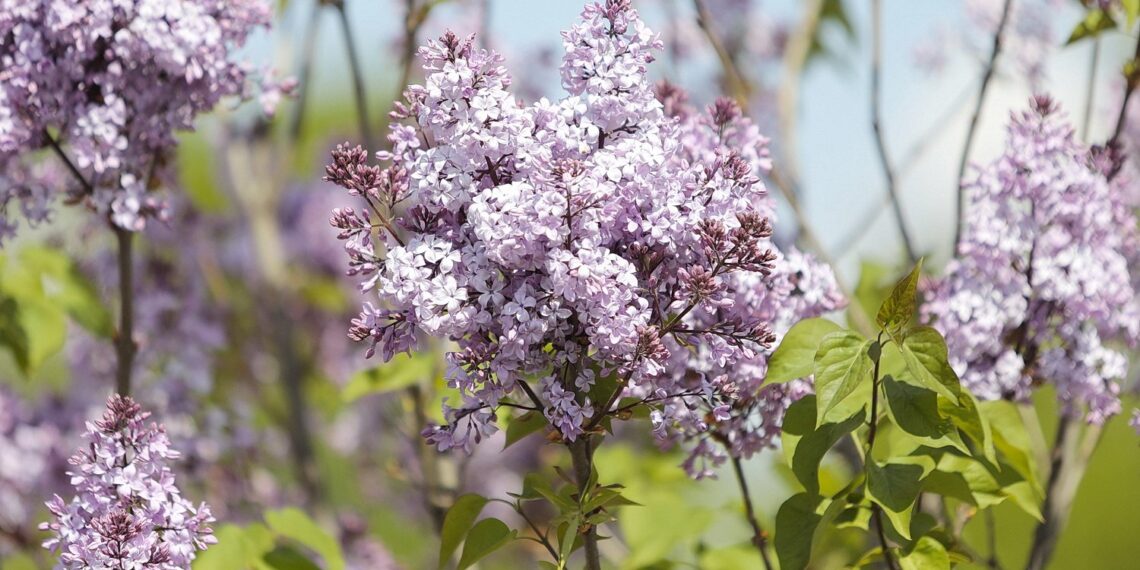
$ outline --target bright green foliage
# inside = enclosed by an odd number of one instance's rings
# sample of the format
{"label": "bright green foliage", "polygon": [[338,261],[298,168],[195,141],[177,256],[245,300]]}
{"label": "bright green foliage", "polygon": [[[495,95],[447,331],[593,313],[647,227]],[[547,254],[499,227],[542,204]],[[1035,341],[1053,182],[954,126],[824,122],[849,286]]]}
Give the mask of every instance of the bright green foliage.
{"label": "bright green foliage", "polygon": [[784,336],[779,346],[768,361],[768,368],[766,378],[767,383],[782,383],[810,376],[814,371],[816,353],[824,337],[831,333],[840,331],[841,327],[833,322],[822,318],[809,318],[796,323]]}
{"label": "bright green foliage", "polygon": [[316,522],[301,510],[293,508],[265,512],[265,524],[252,524],[247,526],[223,525],[215,531],[219,543],[198,555],[193,565],[193,570],[309,570],[313,569],[340,570],[345,569],[345,561],[339,543]]}
{"label": "bright green foliage", "polygon": [[817,423],[824,424],[828,420],[840,419],[832,411],[847,398],[856,393],[859,386],[865,384],[871,373],[872,363],[867,353],[872,342],[853,331],[841,331],[824,336],[816,355],[815,378],[815,388],[817,396]]}
{"label": "bright green foliage", "polygon": [[517,533],[500,520],[493,518],[488,518],[480,521],[473,526],[465,539],[463,551],[456,570],[463,570],[470,567],[481,559],[515,539]]}
{"label": "bright green foliage", "polygon": [[110,314],[96,294],[93,286],[75,267],[69,258],[59,251],[44,247],[28,247],[13,255],[0,255],[0,345],[10,350],[18,366],[25,375],[31,375],[47,360],[63,348],[69,319],[100,337],[110,337],[113,329]]}
{"label": "bright green foliage", "polygon": [[[784,339],[790,346],[777,348],[779,372],[792,376],[806,369],[804,353],[811,344],[818,344],[814,360],[816,395],[801,399],[788,409],[783,424],[784,459],[804,491],[786,500],[776,516],[775,548],[783,570],[806,568],[813,560],[813,550],[827,535],[847,529],[869,533],[879,543],[878,523],[886,540],[857,560],[847,561],[856,566],[869,565],[887,555],[902,568],[948,568],[952,562],[966,559],[959,548],[960,525],[941,526],[931,515],[917,511],[917,499],[922,493],[968,506],[954,516],[971,516],[978,511],[1009,500],[1033,517],[1039,518],[1040,487],[1022,422],[1012,404],[997,402],[981,406],[961,384],[949,362],[945,341],[935,329],[914,323],[919,266],[894,286],[877,311],[878,337],[869,339],[854,331],[827,332],[830,328],[814,321]],[[844,489],[832,496],[820,496],[820,468],[825,453],[848,437],[862,454],[862,466]]]}
{"label": "bright green foliage", "polygon": [[295,508],[287,508],[279,510],[267,512],[264,516],[267,526],[276,533],[278,537],[287,539],[307,548],[318,554],[324,562],[324,567],[328,570],[342,570],[346,567],[339,544],[336,539],[326,532],[304,512]]}
{"label": "bright green foliage", "polygon": [[458,498],[446,514],[441,532],[441,538],[438,567],[443,569],[472,527],[488,500],[480,495],[472,494],[465,494]]}
{"label": "bright green foliage", "polygon": [[1066,43],[1066,46],[1087,38],[1095,38],[1105,31],[1116,28],[1117,24],[1111,14],[1106,10],[1097,8],[1088,11],[1085,18],[1073,29]]}
{"label": "bright green foliage", "polygon": [[346,402],[352,402],[366,395],[396,391],[414,385],[427,382],[437,373],[438,363],[438,355],[430,351],[419,351],[414,353],[397,355],[392,360],[377,367],[361,371],[352,376],[341,394]]}
{"label": "bright green foliage", "polygon": [[917,309],[917,286],[921,273],[922,261],[920,260],[910,273],[899,282],[879,308],[876,318],[876,324],[892,338],[898,341],[901,332],[908,327],[913,319]]}

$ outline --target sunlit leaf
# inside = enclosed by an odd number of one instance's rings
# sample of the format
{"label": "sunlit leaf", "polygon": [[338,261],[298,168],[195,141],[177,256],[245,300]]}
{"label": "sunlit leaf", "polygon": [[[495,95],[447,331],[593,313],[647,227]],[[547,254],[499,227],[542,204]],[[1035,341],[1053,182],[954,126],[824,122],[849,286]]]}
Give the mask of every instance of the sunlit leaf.
{"label": "sunlit leaf", "polygon": [[342,396],[348,403],[370,394],[384,393],[402,389],[429,380],[437,367],[438,355],[428,351],[409,354],[397,354],[392,360],[377,367],[362,371],[352,376],[342,392]]}
{"label": "sunlit leaf", "polygon": [[917,285],[921,275],[922,261],[921,258],[911,272],[897,283],[879,309],[876,316],[876,323],[893,338],[898,339],[903,331],[910,323],[916,311],[917,299]]}
{"label": "sunlit leaf", "polygon": [[852,331],[842,331],[829,334],[824,337],[818,349],[814,371],[817,400],[817,424],[821,424],[831,417],[827,414],[847,397],[852,395],[860,384],[870,383],[872,364],[867,352],[872,342]]}
{"label": "sunlit leaf", "polygon": [[814,370],[816,353],[824,336],[838,331],[842,328],[831,321],[819,317],[798,321],[785,335],[769,360],[766,381],[770,383],[781,383],[810,376]]}
{"label": "sunlit leaf", "polygon": [[1107,10],[1096,8],[1088,11],[1085,17],[1072,31],[1065,45],[1070,45],[1086,38],[1094,38],[1098,36],[1106,30],[1115,29],[1117,25],[1113,17]]}
{"label": "sunlit leaf", "polygon": [[513,540],[516,533],[500,520],[493,518],[488,518],[480,521],[473,526],[467,536],[457,569],[464,570]]}
{"label": "sunlit leaf", "polygon": [[922,488],[922,480],[935,466],[930,457],[918,456],[914,457],[895,458],[884,464],[872,461],[867,464],[868,477],[867,482],[867,492],[870,499],[876,504],[880,506],[896,531],[906,539],[910,539],[910,521],[915,501]]}
{"label": "sunlit leaf", "polygon": [[266,512],[264,518],[269,528],[278,534],[310,549],[322,558],[326,570],[344,570],[345,563],[339,543],[300,509],[292,508],[284,509]]}
{"label": "sunlit leaf", "polygon": [[438,568],[444,568],[471,529],[488,500],[478,494],[464,494],[457,498],[446,514],[441,532]]}
{"label": "sunlit leaf", "polygon": [[811,556],[813,536],[822,516],[816,512],[820,499],[806,493],[799,493],[791,497],[780,506],[775,519],[776,526],[774,544],[781,570],[798,570],[806,568]]}
{"label": "sunlit leaf", "polygon": [[950,568],[950,558],[944,546],[934,538],[927,536],[923,536],[917,540],[912,550],[902,555],[898,561],[902,570],[926,570],[946,568]]}

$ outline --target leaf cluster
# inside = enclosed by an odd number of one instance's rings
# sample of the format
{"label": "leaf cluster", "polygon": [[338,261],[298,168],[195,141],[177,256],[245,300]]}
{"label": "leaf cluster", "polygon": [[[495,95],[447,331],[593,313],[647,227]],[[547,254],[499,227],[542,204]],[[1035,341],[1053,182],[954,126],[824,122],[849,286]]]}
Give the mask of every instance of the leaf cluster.
{"label": "leaf cluster", "polygon": [[[896,284],[877,311],[878,335],[872,339],[822,319],[808,319],[793,326],[774,353],[769,367],[769,381],[782,382],[813,375],[816,393],[791,405],[783,422],[783,457],[803,490],[782,504],[776,518],[775,548],[783,569],[806,568],[828,534],[847,532],[871,533],[877,519],[883,526],[883,542],[852,563],[861,567],[888,555],[902,568],[948,568],[951,563],[971,560],[971,553],[960,540],[961,525],[949,520],[954,512],[970,515],[1008,500],[1039,520],[1041,491],[1025,430],[1015,406],[1008,402],[979,403],[961,384],[949,361],[945,340],[935,329],[915,323],[921,264]],[[837,445],[853,445],[861,465],[842,489],[834,493],[822,493],[819,474],[824,456]],[[920,495],[935,498],[943,511],[930,514],[918,505]]]}

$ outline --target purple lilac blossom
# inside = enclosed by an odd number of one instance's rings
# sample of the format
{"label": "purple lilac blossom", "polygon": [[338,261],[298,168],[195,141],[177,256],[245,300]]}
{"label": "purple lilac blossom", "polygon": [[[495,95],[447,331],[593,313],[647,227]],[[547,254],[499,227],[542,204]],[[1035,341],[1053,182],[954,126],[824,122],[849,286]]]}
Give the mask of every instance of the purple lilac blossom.
{"label": "purple lilac blossom", "polygon": [[[350,337],[368,342],[386,358],[413,348],[417,332],[453,340],[460,349],[449,354],[448,382],[463,395],[458,405],[444,405],[446,424],[425,430],[429,441],[442,450],[458,448],[468,451],[495,432],[495,411],[506,398],[540,405],[559,439],[574,441],[606,410],[588,394],[601,378],[617,379],[624,395],[652,404],[661,414],[653,432],[665,440],[710,430],[705,414],[727,422],[756,403],[757,378],[731,379],[723,372],[755,361],[773,342],[768,320],[785,316],[764,298],[794,297],[806,283],[805,306],[838,304],[829,275],[789,273],[768,281],[778,255],[770,243],[772,205],[757,174],[771,167],[763,137],[726,101],[715,106],[710,117],[686,123],[659,100],[644,74],[661,44],[624,0],[587,5],[580,23],[563,34],[562,78],[567,98],[524,105],[511,94],[501,57],[450,33],[422,48],[426,85],[409,87],[394,116],[409,122],[392,127],[390,152],[377,153],[385,168],[371,165],[365,150],[340,147],[327,168],[328,178],[359,198],[363,211],[336,209],[331,217],[349,256],[349,273],[361,276],[363,289],[378,295],[352,324]],[[749,453],[762,445],[729,443],[735,453]],[[393,222],[387,214],[398,206],[402,215]]]}
{"label": "purple lilac blossom", "polygon": [[85,435],[86,445],[71,458],[71,482],[76,494],[69,502],[57,495],[47,505],[54,518],[40,528],[53,534],[43,545],[61,555],[55,568],[125,568],[188,569],[197,552],[216,542],[209,525],[214,520],[206,504],[195,506],[182,496],[168,463],[181,455],[171,448],[164,429],[155,423],[146,424],[149,414],[130,398],[116,395],[108,399],[107,410],[101,420],[88,423]]}
{"label": "purple lilac blossom", "polygon": [[[0,168],[18,170],[28,154],[49,148],[51,136],[61,143],[92,188],[69,181],[68,201],[82,201],[122,229],[141,231],[147,219],[164,215],[164,204],[152,193],[152,183],[161,172],[176,142],[175,131],[190,129],[197,114],[210,110],[226,97],[246,97],[249,66],[231,61],[230,57],[256,27],[268,24],[272,8],[261,0],[190,0],[171,3],[165,0],[10,0],[0,11]],[[13,225],[5,208],[1,228]]]}
{"label": "purple lilac blossom", "polygon": [[1066,117],[1047,96],[1034,97],[1029,110],[1012,115],[1006,149],[1001,158],[981,169],[966,185],[969,203],[966,225],[957,258],[950,263],[944,277],[930,289],[924,312],[946,337],[952,363],[964,384],[980,398],[1025,400],[1032,388],[1046,382],[1053,384],[1065,413],[1098,425],[1121,411],[1118,383],[1127,373],[1127,358],[1114,346],[1120,343],[1135,347],[1140,338],[1140,304],[1129,269],[1140,261],[1140,238],[1135,217],[1124,192],[1132,182],[1128,172],[1120,172],[1122,157],[1112,152],[1079,143]]}
{"label": "purple lilac blossom", "polygon": [[[769,350],[758,350],[751,358],[741,359],[727,366],[717,361],[715,354],[701,349],[685,350],[670,341],[665,345],[675,357],[665,368],[678,377],[697,375],[724,379],[738,396],[720,411],[720,417],[704,418],[676,405],[653,411],[652,419],[659,428],[672,424],[679,427],[671,438],[666,431],[658,431],[664,445],[681,439],[698,440],[684,466],[693,477],[712,476],[714,468],[730,456],[746,458],[775,444],[785,411],[793,402],[812,391],[810,378],[777,385],[764,385]],[[767,277],[741,272],[728,276],[736,293],[730,304],[694,310],[692,320],[711,326],[718,321],[751,320],[769,323],[778,340],[798,320],[814,317],[842,308],[846,304],[832,270],[820,261],[791,247],[782,252],[773,242],[765,244],[777,257],[772,271]],[[660,84],[657,93],[667,112],[678,119],[682,149],[676,158],[695,164],[714,164],[732,154],[742,159],[753,172],[766,175],[772,167],[767,139],[730,99],[719,99],[703,113],[687,105],[684,93],[670,84]],[[770,220],[776,221],[776,204],[767,194],[755,198],[750,206]]]}

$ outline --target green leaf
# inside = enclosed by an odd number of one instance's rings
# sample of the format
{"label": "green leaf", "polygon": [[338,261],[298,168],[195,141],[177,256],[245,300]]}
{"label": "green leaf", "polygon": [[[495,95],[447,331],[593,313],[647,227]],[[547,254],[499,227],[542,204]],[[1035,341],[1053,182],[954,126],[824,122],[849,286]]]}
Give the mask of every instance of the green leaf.
{"label": "green leaf", "polygon": [[865,423],[865,415],[862,411],[838,423],[828,423],[816,428],[814,408],[815,396],[808,395],[790,406],[785,415],[783,429],[787,437],[782,439],[785,455],[797,479],[804,487],[808,494],[814,496],[820,493],[819,469],[822,459],[834,444],[844,436]]}
{"label": "green leaf", "polygon": [[1065,45],[1070,45],[1087,38],[1094,38],[1100,35],[1104,31],[1116,28],[1117,25],[1110,13],[1102,9],[1096,8],[1088,11],[1085,17],[1073,30]]}
{"label": "green leaf", "polygon": [[813,535],[822,517],[816,511],[820,501],[818,497],[814,497],[805,493],[799,493],[791,497],[781,505],[776,515],[774,545],[782,570],[800,570],[806,567],[810,560]]}
{"label": "green leaf", "polygon": [[922,487],[922,481],[934,467],[934,461],[924,456],[896,458],[882,465],[874,461],[867,462],[868,481],[867,490],[869,498],[881,507],[895,529],[903,538],[910,540],[910,521],[913,506]]}
{"label": "green leaf", "polygon": [[766,381],[770,383],[781,383],[810,376],[814,369],[816,354],[823,338],[827,335],[841,330],[840,326],[828,320],[820,318],[810,318],[798,322],[787,332],[769,360]]}
{"label": "green leaf", "polygon": [[353,376],[343,390],[342,395],[346,402],[352,402],[366,395],[396,391],[429,380],[437,368],[438,355],[430,351],[423,351],[410,354],[401,354],[394,356],[392,360],[378,367],[359,372]]}
{"label": "green leaf", "polygon": [[50,357],[57,353],[63,348],[66,338],[67,319],[60,306],[42,297],[30,297],[19,300],[18,321],[27,336],[26,368],[22,371],[26,374],[31,374]]}
{"label": "green leaf", "polygon": [[535,411],[529,411],[521,415],[511,419],[507,426],[505,438],[504,450],[529,435],[541,430],[547,425],[547,421],[544,415]]}
{"label": "green leaf", "polygon": [[338,542],[318,525],[302,511],[296,508],[287,508],[279,510],[265,512],[265,520],[269,528],[281,536],[292,540],[312,550],[321,557],[327,570],[344,570],[345,562]]}
{"label": "green leaf", "polygon": [[457,498],[445,516],[441,532],[441,538],[438,568],[444,568],[459,545],[472,527],[488,500],[478,494],[464,494]]}
{"label": "green leaf", "polygon": [[899,564],[902,570],[917,570],[950,569],[950,564],[949,556],[944,546],[937,540],[928,536],[922,536],[915,544],[913,549],[899,558]]}
{"label": "green leaf", "polygon": [[180,142],[177,147],[179,164],[194,164],[200,166],[193,168],[179,168],[180,186],[184,190],[196,209],[206,214],[226,212],[229,208],[229,201],[225,193],[221,191],[215,179],[215,173],[210,166],[218,163],[214,160],[215,149],[203,133],[187,133],[178,137]]}
{"label": "green leaf", "polygon": [[1037,472],[1038,467],[1031,451],[1031,444],[1022,418],[1017,408],[1017,404],[1004,400],[993,400],[979,403],[979,411],[984,421],[990,426],[995,446],[1002,454],[1009,465],[1015,470],[1037,491],[1041,490]]}
{"label": "green leaf", "polygon": [[817,424],[822,424],[831,417],[828,413],[846,398],[856,392],[856,388],[865,383],[869,384],[872,364],[867,352],[872,342],[855,332],[851,331],[842,331],[825,335],[816,354],[815,375],[815,388],[817,396]]}
{"label": "green leaf", "polygon": [[258,523],[244,528],[237,525],[227,524],[215,529],[215,533],[218,543],[198,554],[192,566],[194,570],[246,570],[261,560],[263,556],[274,548],[274,536],[268,529]]}
{"label": "green leaf", "polygon": [[897,340],[902,331],[909,325],[915,314],[917,305],[917,285],[921,274],[922,262],[921,258],[910,273],[896,284],[887,298],[879,308],[876,318],[876,323],[893,338]]}
{"label": "green leaf", "polygon": [[307,557],[293,548],[286,546],[279,546],[263,556],[263,562],[270,568],[277,570],[321,570],[320,566],[313,562]]}
{"label": "green leaf", "polygon": [[982,420],[976,398],[967,390],[961,390],[957,406],[946,399],[939,399],[940,410],[943,415],[948,417],[962,432],[982,448],[983,456],[992,464],[997,464],[997,459],[994,441],[989,423]]}
{"label": "green leaf", "polygon": [[473,526],[465,539],[463,551],[456,570],[464,570],[514,539],[516,533],[500,520],[493,518],[489,518],[480,521]]}
{"label": "green leaf", "polygon": [[937,467],[924,483],[924,489],[945,496],[955,498],[974,505],[982,509],[988,508],[1003,502],[1005,498],[1000,484],[987,466],[976,459],[948,452],[941,455],[937,462]]}
{"label": "green leaf", "polygon": [[1126,24],[1128,29],[1131,29],[1140,14],[1140,0],[1122,0],[1122,4],[1127,21]]}
{"label": "green leaf", "polygon": [[19,254],[20,264],[41,280],[45,297],[56,303],[60,304],[66,313],[87,330],[103,338],[109,338],[113,333],[112,315],[97,294],[94,284],[83,275],[65,253],[51,248],[34,246],[22,249]]}
{"label": "green leaf", "polygon": [[936,447],[949,445],[964,452],[968,451],[951,421],[940,413],[937,394],[925,388],[896,380],[887,374],[882,380],[888,412],[893,423],[906,433],[918,439],[922,444]]}
{"label": "green leaf", "polygon": [[908,372],[918,384],[948,398],[953,402],[958,402],[961,390],[958,377],[949,363],[947,346],[940,333],[928,326],[914,328],[909,332],[899,347]]}

